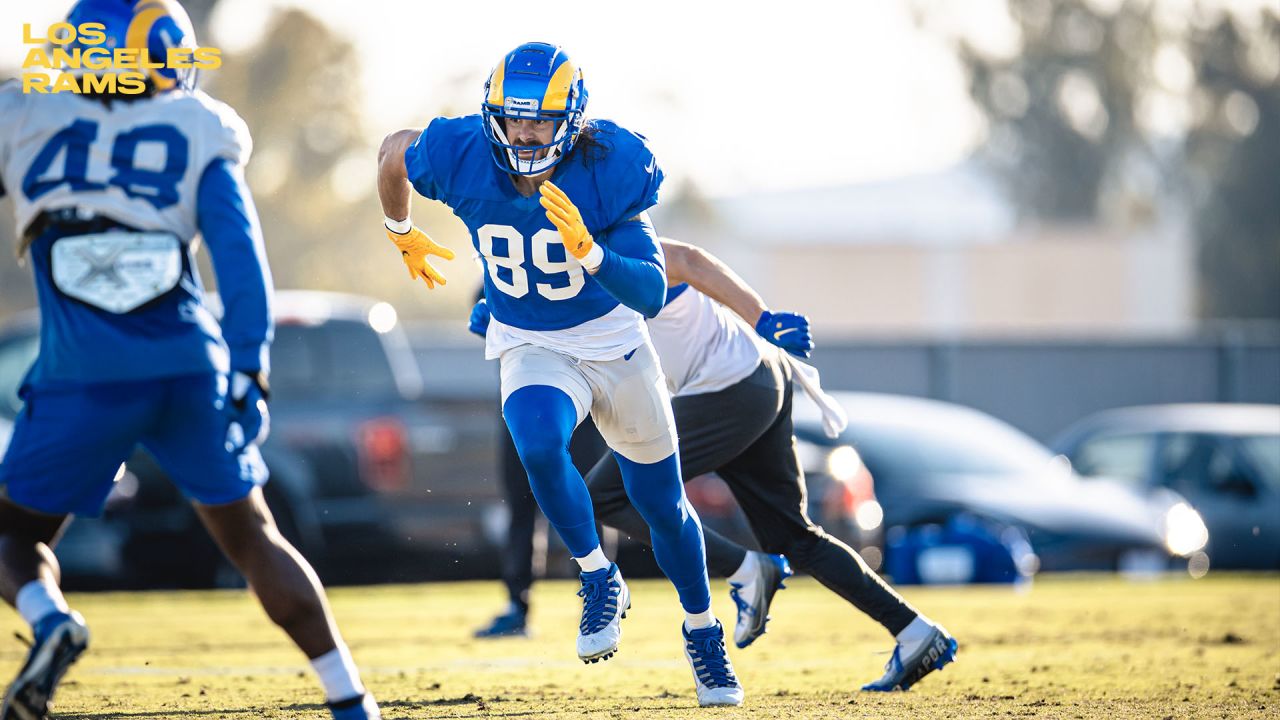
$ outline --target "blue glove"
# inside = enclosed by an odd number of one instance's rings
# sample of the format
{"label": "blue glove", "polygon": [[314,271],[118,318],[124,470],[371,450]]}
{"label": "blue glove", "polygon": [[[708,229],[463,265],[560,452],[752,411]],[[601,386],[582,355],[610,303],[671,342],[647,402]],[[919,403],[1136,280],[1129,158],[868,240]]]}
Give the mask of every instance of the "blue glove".
{"label": "blue glove", "polygon": [[809,320],[806,316],[789,312],[772,313],[764,311],[755,326],[756,331],[769,342],[798,357],[809,358],[814,345],[810,332]]}
{"label": "blue glove", "polygon": [[228,421],[228,427],[225,444],[226,450],[230,453],[238,453],[249,445],[262,443],[268,437],[270,421],[266,402],[269,392],[265,376],[260,372],[250,374],[243,371],[235,371],[230,375],[228,395],[224,408]]}
{"label": "blue glove", "polygon": [[484,298],[481,298],[474,307],[470,315],[468,329],[473,333],[482,337],[486,336],[491,317],[490,311]]}

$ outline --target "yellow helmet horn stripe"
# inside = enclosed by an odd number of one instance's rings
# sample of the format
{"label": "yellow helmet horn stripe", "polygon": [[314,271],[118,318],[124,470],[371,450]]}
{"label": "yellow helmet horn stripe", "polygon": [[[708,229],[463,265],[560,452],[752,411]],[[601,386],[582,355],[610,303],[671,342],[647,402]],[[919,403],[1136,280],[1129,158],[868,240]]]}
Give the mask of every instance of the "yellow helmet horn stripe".
{"label": "yellow helmet horn stripe", "polygon": [[489,93],[485,101],[492,105],[502,106],[504,102],[503,86],[506,58],[494,70],[490,78]]}
{"label": "yellow helmet horn stripe", "polygon": [[[168,15],[167,11],[162,0],[154,0],[138,4],[135,14],[126,31],[126,47],[142,50],[144,54],[139,57],[144,61],[150,59],[156,62],[167,62],[167,58],[149,58],[149,45],[148,41],[151,30],[159,19]],[[157,89],[161,91],[172,89],[176,84],[176,80],[163,76],[153,67],[148,72]]]}
{"label": "yellow helmet horn stripe", "polygon": [[571,62],[566,61],[554,72],[548,83],[541,106],[544,111],[566,111],[570,89],[578,73],[577,69]]}

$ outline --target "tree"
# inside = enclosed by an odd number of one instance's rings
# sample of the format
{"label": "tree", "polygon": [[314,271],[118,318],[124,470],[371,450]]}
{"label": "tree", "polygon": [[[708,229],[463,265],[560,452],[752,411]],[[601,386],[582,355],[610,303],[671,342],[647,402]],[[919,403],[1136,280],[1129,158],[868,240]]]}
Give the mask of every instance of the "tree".
{"label": "tree", "polygon": [[1204,282],[1200,309],[1208,318],[1257,318],[1280,319],[1280,189],[1280,82],[1280,14],[1273,8],[1263,16],[1259,31],[1252,37],[1243,36],[1235,23],[1226,20],[1196,31],[1197,71],[1213,112],[1191,132],[1187,140],[1188,163],[1197,207],[1196,229],[1200,242],[1198,261]]}
{"label": "tree", "polygon": [[1024,217],[1052,221],[1094,221],[1131,226],[1173,221],[1191,227],[1199,241],[1200,311],[1205,318],[1280,318],[1280,210],[1275,189],[1280,180],[1280,24],[1280,10],[1271,5],[1252,13],[1230,12],[1213,2],[1174,3],[1163,0],[1006,0],[1015,40],[1000,50],[931,19],[930,6],[920,4],[922,22],[950,38],[969,74],[971,97],[988,122],[988,141],[978,154],[1000,175]]}
{"label": "tree", "polygon": [[[382,215],[376,195],[376,140],[365,128],[360,89],[361,75],[355,47],[306,12],[293,9],[275,14],[260,44],[225,58],[222,68],[209,74],[211,93],[238,110],[253,134],[255,151],[248,167],[248,179],[258,207],[277,287],[320,289],[364,293],[392,301],[409,314],[448,314],[462,317],[470,298],[465,260],[443,268],[446,275],[458,281],[427,296],[421,283],[410,282],[399,257],[380,230]],[[466,247],[465,229],[441,204],[423,203],[414,212],[421,226],[434,229],[437,239],[455,248]]]}

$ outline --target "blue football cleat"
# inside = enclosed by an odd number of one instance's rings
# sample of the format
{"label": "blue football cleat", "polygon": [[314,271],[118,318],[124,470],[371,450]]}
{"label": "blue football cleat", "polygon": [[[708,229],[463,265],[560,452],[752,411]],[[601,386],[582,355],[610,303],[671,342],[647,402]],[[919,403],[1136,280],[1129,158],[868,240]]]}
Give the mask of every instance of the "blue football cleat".
{"label": "blue football cleat", "polygon": [[621,632],[620,622],[630,607],[630,597],[629,590],[616,564],[612,563],[608,569],[581,573],[582,587],[578,594],[583,598],[583,608],[577,642],[577,654],[586,664],[609,659],[617,650]]}
{"label": "blue football cleat", "polygon": [[37,622],[34,627],[34,640],[25,663],[6,694],[0,716],[4,720],[44,720],[48,717],[49,703],[61,678],[88,646],[89,631],[79,613],[73,611],[68,613],[54,612]]}
{"label": "blue football cleat", "polygon": [[735,674],[725,646],[723,626],[717,621],[714,626],[692,630],[682,627],[686,655],[694,675],[696,693],[700,706],[738,706],[743,702],[744,692]]}
{"label": "blue football cleat", "polygon": [[886,672],[880,679],[862,686],[862,691],[886,692],[890,691],[907,690],[924,677],[935,670],[939,670],[956,659],[957,643],[943,628],[934,626],[932,635],[906,657],[902,657],[902,644],[896,645],[892,655],[885,667]]}
{"label": "blue football cleat", "polygon": [[340,701],[327,703],[334,720],[381,720],[380,711],[371,693],[366,691],[363,695]]}
{"label": "blue football cleat", "polygon": [[527,637],[527,617],[525,613],[514,607],[507,612],[495,617],[490,624],[474,631],[474,637],[480,639],[488,639],[504,637]]}
{"label": "blue football cleat", "polygon": [[769,609],[773,598],[777,591],[785,588],[783,581],[794,574],[785,556],[749,551],[757,556],[757,577],[747,583],[730,583],[730,595],[737,608],[737,618],[734,636],[737,648],[745,648],[766,632],[766,626],[769,619]]}

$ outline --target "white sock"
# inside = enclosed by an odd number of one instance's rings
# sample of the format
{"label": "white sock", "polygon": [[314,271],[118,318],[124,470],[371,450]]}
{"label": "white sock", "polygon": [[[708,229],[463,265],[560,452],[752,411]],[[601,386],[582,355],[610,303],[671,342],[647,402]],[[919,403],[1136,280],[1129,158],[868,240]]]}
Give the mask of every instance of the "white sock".
{"label": "white sock", "polygon": [[918,615],[913,621],[896,636],[897,641],[903,646],[904,651],[910,653],[929,638],[936,627],[924,615]]}
{"label": "white sock", "polygon": [[716,619],[710,607],[706,611],[699,613],[690,613],[686,612],[686,618],[685,625],[690,630],[695,630],[710,627],[716,624]]}
{"label": "white sock", "polygon": [[759,564],[756,553],[752,551],[747,551],[744,559],[736,571],[727,578],[728,582],[744,586],[749,584],[756,579],[758,572],[758,566]]}
{"label": "white sock", "polygon": [[57,585],[44,579],[29,582],[19,589],[16,598],[16,608],[23,619],[32,626],[49,614],[55,612],[68,612],[69,608],[63,595]]}
{"label": "white sock", "polygon": [[347,646],[340,641],[336,648],[310,661],[312,667],[321,681],[328,702],[337,702],[364,695],[365,689],[360,680],[358,671]]}
{"label": "white sock", "polygon": [[609,568],[611,564],[599,546],[598,546],[584,557],[580,558],[574,558],[581,568],[582,572],[590,572]]}

